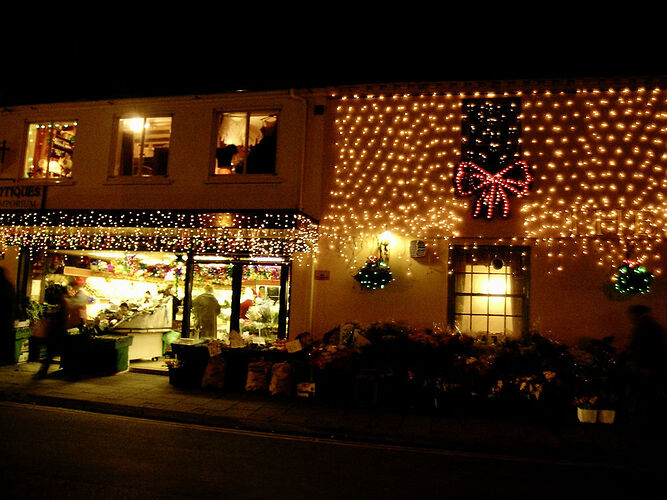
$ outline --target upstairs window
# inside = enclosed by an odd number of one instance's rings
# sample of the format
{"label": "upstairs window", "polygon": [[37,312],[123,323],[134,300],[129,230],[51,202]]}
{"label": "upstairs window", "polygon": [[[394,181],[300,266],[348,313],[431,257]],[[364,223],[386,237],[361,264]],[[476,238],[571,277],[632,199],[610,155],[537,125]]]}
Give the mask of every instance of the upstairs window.
{"label": "upstairs window", "polygon": [[71,178],[72,174],[73,155],[76,135],[77,122],[73,121],[64,122],[49,122],[29,123],[28,128],[26,150],[23,177],[31,179],[66,179]]}
{"label": "upstairs window", "polygon": [[218,114],[217,127],[217,139],[215,160],[214,175],[247,174],[275,174],[275,169],[278,114],[271,112],[226,112]]}
{"label": "upstairs window", "polygon": [[168,156],[171,132],[172,117],[136,117],[120,119],[119,124],[113,175],[117,177],[138,177],[167,176]]}

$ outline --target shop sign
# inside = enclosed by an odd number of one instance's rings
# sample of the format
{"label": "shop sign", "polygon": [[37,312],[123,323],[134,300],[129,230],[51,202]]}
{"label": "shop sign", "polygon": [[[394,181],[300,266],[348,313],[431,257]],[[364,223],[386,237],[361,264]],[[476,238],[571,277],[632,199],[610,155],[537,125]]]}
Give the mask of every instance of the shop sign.
{"label": "shop sign", "polygon": [[314,273],[314,279],[317,280],[329,280],[330,278],[330,272],[327,270],[316,270]]}
{"label": "shop sign", "polygon": [[38,185],[14,185],[16,184],[6,185],[0,184],[0,210],[11,210],[38,209],[42,208],[46,187]]}

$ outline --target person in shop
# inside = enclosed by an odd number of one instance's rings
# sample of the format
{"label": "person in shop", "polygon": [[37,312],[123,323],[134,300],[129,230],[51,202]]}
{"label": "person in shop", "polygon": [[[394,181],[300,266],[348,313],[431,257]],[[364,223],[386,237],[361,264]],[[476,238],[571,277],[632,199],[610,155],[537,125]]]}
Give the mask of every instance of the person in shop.
{"label": "person in shop", "polygon": [[88,302],[88,298],[83,289],[85,282],[85,278],[78,277],[73,280],[70,283],[67,290],[67,295],[65,299],[67,315],[66,316],[66,329],[77,327],[86,322],[87,320],[86,306]]}
{"label": "person in shop", "polygon": [[193,300],[192,309],[195,321],[195,330],[199,338],[217,338],[217,318],[222,308],[213,293],[214,290],[212,286],[207,284],[204,288],[204,292]]}
{"label": "person in shop", "polygon": [[160,293],[163,297],[162,301],[163,300],[168,303],[170,300],[172,305],[172,321],[176,319],[176,314],[177,316],[178,309],[181,304],[181,300],[173,293],[173,289],[171,285],[170,285],[160,291]]}
{"label": "person in shop", "polygon": [[126,302],[122,302],[124,303],[121,303],[118,310],[114,315],[115,318],[119,321],[120,321],[130,315],[130,310],[128,305]]}
{"label": "person in shop", "polygon": [[248,319],[247,316],[248,309],[253,305],[256,297],[255,291],[250,288],[246,288],[245,292],[241,298],[240,309],[240,316],[239,314],[240,319]]}
{"label": "person in shop", "polygon": [[60,285],[54,285],[48,289],[45,295],[45,302],[50,305],[45,310],[43,321],[45,322],[44,331],[44,336],[41,340],[46,347],[46,352],[39,370],[35,377],[38,378],[43,378],[47,375],[49,368],[53,361],[54,357],[61,354],[68,318],[68,309],[66,299],[67,293],[67,289]]}

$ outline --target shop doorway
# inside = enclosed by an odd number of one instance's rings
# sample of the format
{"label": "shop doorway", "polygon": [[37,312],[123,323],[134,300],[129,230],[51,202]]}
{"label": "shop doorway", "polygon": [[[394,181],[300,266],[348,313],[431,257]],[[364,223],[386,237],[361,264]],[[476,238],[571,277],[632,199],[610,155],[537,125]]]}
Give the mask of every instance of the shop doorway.
{"label": "shop doorway", "polygon": [[188,323],[183,330],[183,337],[204,338],[216,338],[231,344],[230,332],[238,332],[243,339],[259,345],[286,336],[288,325],[289,283],[289,265],[279,259],[238,261],[231,261],[212,256],[194,256],[192,266],[191,304],[185,304],[190,313]]}

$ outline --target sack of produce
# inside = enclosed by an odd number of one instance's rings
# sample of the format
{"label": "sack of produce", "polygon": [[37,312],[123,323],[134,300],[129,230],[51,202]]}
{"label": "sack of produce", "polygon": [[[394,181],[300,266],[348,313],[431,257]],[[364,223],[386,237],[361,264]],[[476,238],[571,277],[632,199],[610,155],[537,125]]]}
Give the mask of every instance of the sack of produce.
{"label": "sack of produce", "polygon": [[248,364],[248,369],[245,389],[250,392],[255,391],[264,391],[268,390],[268,383],[269,374],[271,369],[272,363],[267,361],[256,361]]}
{"label": "sack of produce", "polygon": [[202,380],[201,388],[212,387],[222,389],[224,385],[226,361],[221,355],[209,357],[205,371]]}
{"label": "sack of produce", "polygon": [[276,363],[272,366],[271,377],[269,388],[270,395],[279,395],[277,394],[290,395],[292,392],[292,365],[288,362],[283,362],[281,363]]}

